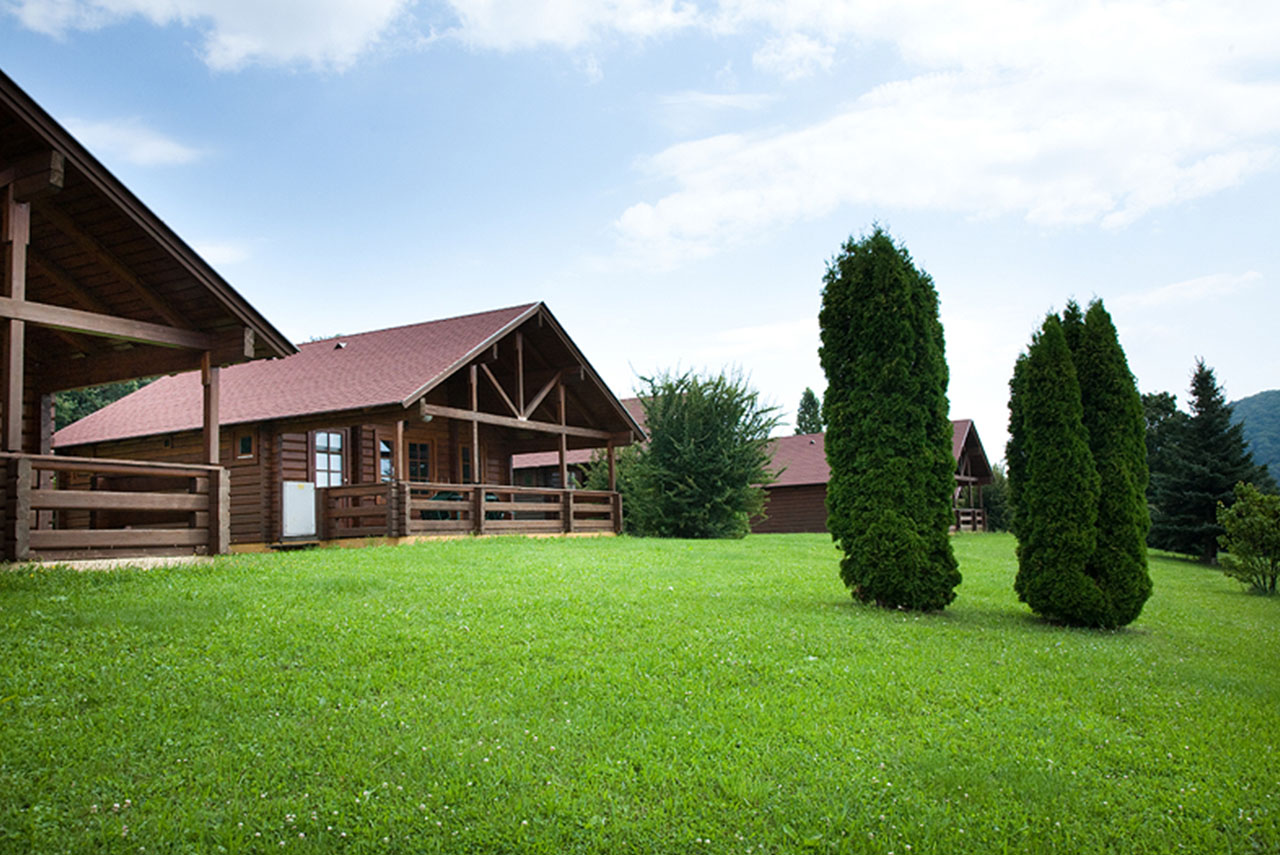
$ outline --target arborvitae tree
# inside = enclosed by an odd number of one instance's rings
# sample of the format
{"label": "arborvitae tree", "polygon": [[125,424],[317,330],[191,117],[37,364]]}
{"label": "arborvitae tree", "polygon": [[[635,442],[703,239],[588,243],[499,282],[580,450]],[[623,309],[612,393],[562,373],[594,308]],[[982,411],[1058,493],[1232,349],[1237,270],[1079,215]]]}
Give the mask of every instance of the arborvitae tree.
{"label": "arborvitae tree", "polygon": [[1027,354],[1020,354],[1015,363],[1014,371],[1010,383],[1008,439],[1006,450],[1006,468],[1008,495],[1007,521],[1008,529],[1021,540],[1020,511],[1022,489],[1026,479],[1026,464],[1023,403],[1025,388]]}
{"label": "arborvitae tree", "polygon": [[1224,531],[1217,521],[1218,503],[1230,508],[1234,500],[1233,486],[1239,482],[1267,482],[1269,477],[1264,468],[1255,465],[1243,437],[1242,426],[1232,422],[1232,411],[1216,381],[1213,370],[1198,358],[1192,381],[1191,416],[1170,450],[1167,469],[1154,473],[1151,544],[1212,563],[1218,553],[1218,539]]}
{"label": "arborvitae tree", "polygon": [[1099,480],[1084,425],[1080,389],[1072,357],[1060,318],[1050,314],[1015,369],[1014,389],[1017,407],[1011,402],[1010,432],[1020,460],[1017,525],[1019,566],[1015,580],[1017,596],[1039,614],[1071,623],[1095,624],[1091,617],[1108,612],[1103,593],[1085,571],[1097,545]]}
{"label": "arborvitae tree", "polygon": [[828,528],[842,551],[841,577],[856,599],[885,606],[925,610],[941,609],[952,601],[961,578],[947,533],[953,520],[954,467],[946,393],[947,377],[943,331],[938,316],[938,298],[931,279],[915,267],[908,252],[879,227],[858,242],[850,238],[826,269],[820,318],[821,340],[820,357],[828,382],[823,408],[826,453],[831,472],[827,494]]}
{"label": "arborvitae tree", "polygon": [[821,433],[823,429],[823,424],[821,412],[821,406],[812,388],[806,387],[803,393],[798,407],[795,431],[796,435]]}
{"label": "arborvitae tree", "polygon": [[776,408],[763,405],[744,377],[730,372],[706,378],[688,372],[678,375],[667,373],[640,380],[647,386],[639,393],[645,410],[648,444],[638,449],[628,467],[628,528],[638,534],[666,537],[708,538],[743,537],[749,530],[749,519],[763,510],[764,491],[761,485],[773,479],[768,437],[779,421]]}
{"label": "arborvitae tree", "polygon": [[1110,316],[1099,299],[1090,305],[1072,353],[1081,393],[1083,421],[1100,484],[1097,524],[1097,546],[1085,570],[1105,595],[1107,610],[1088,623],[1110,627],[1127,625],[1137,618],[1150,594],[1152,585],[1147,566],[1146,540],[1150,522],[1146,501],[1147,471],[1144,414],[1140,396]]}

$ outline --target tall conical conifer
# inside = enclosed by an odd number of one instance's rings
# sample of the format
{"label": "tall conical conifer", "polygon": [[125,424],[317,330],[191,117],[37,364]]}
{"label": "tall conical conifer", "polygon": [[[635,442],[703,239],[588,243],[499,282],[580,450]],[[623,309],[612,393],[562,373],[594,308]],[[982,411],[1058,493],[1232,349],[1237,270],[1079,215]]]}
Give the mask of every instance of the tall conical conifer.
{"label": "tall conical conifer", "polygon": [[886,606],[925,610],[941,609],[953,600],[960,576],[947,533],[954,517],[951,505],[955,464],[950,452],[951,433],[946,396],[947,370],[937,296],[930,278],[916,269],[908,253],[878,227],[873,234],[858,241],[850,239],[827,268],[820,319],[822,342],[820,357],[829,383],[822,408],[826,427],[826,452],[831,471],[828,487],[828,527],[843,552],[840,575],[856,599]]}
{"label": "tall conical conifer", "polygon": [[1076,372],[1059,317],[1050,314],[1032,342],[1023,361],[1020,435],[1026,467],[1020,497],[1019,566],[1014,585],[1019,598],[1039,614],[1073,623],[1081,613],[1096,613],[1102,609],[1102,596],[1084,571],[1096,545],[1098,477],[1089,448]]}
{"label": "tall conical conifer", "polygon": [[1016,363],[1011,384],[1008,460],[1019,542],[1019,569],[1014,586],[1020,598],[1040,614],[1076,625],[1110,627],[1125,625],[1137,618],[1151,590],[1144,543],[1147,531],[1145,421],[1140,397],[1112,322],[1101,301],[1094,301],[1085,314],[1073,300],[1060,317],[1050,314],[1028,350]]}

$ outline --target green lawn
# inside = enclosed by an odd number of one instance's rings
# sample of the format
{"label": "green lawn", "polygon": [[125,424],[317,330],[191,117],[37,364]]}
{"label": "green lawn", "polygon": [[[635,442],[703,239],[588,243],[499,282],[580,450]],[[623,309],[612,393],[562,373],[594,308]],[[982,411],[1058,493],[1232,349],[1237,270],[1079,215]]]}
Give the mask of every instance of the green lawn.
{"label": "green lawn", "polygon": [[408,547],[231,557],[205,566],[145,571],[0,573],[0,852],[708,852],[1241,852],[1280,852],[1280,600],[1253,596],[1220,574],[1176,559],[1152,558],[1155,593],[1137,624],[1115,633],[1049,626],[1030,615],[1012,593],[1013,541],[1005,535],[965,535],[954,540],[965,581],[946,613],[923,616],[854,605],[839,582],[835,552],[826,536],[772,535],[732,542],[470,539]]}

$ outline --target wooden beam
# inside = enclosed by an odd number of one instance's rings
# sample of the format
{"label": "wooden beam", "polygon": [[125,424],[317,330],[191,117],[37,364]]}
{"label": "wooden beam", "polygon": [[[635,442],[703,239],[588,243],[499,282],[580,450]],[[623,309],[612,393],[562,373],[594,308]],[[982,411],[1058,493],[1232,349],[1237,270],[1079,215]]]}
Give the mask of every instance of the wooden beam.
{"label": "wooden beam", "polygon": [[[0,449],[17,452],[23,450],[22,426],[25,364],[25,322],[21,319],[8,316],[3,325],[3,350],[0,354],[0,376],[4,385],[0,391],[0,405],[3,409],[0,426]],[[17,201],[14,184],[4,187],[1,216],[2,222],[3,258],[0,276],[0,299],[20,303],[25,300],[27,260],[26,256],[30,231],[30,209],[28,204]]]}
{"label": "wooden beam", "polygon": [[15,198],[20,202],[27,202],[33,199],[56,192],[62,188],[65,178],[65,157],[61,152],[53,150],[36,153],[20,159],[11,166],[0,173],[0,185],[7,185],[12,187]]}
{"label": "wooden beam", "polygon": [[125,318],[0,296],[0,317],[35,323],[44,326],[142,343],[199,350],[213,350],[218,342],[214,336],[184,327],[173,327]]}
{"label": "wooden beam", "polygon": [[551,434],[560,434],[603,441],[615,436],[628,436],[624,433],[619,435],[606,431],[569,425],[562,425],[521,419],[478,411],[444,406],[420,402],[419,409],[421,414],[494,425]]}
{"label": "wooden beam", "polygon": [[607,444],[607,451],[609,490],[613,492],[617,492],[616,449],[614,441],[610,439]]}
{"label": "wooden beam", "polygon": [[539,391],[528,405],[521,413],[521,418],[528,419],[551,391],[557,387],[561,379],[562,373],[557,371],[544,387]]}
{"label": "wooden beam", "polygon": [[514,416],[520,417],[522,412],[511,399],[507,394],[487,364],[481,363],[480,368],[490,381]]}
{"label": "wooden beam", "polygon": [[203,411],[202,438],[204,462],[211,465],[219,465],[220,442],[219,423],[220,397],[220,371],[218,365],[212,364],[210,353],[205,352],[202,357],[201,371]]}
{"label": "wooden beam", "polygon": [[43,202],[37,206],[38,212],[84,251],[91,255],[114,276],[129,287],[159,316],[169,325],[180,328],[190,328],[183,316],[156,293],[97,239],[83,231],[68,215],[52,205]]}

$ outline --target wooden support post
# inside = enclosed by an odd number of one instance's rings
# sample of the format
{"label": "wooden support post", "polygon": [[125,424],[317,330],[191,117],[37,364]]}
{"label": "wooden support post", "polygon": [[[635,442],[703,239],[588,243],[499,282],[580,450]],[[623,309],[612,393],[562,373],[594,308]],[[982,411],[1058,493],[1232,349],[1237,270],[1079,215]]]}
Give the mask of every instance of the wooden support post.
{"label": "wooden support post", "polygon": [[[23,448],[22,427],[24,388],[25,321],[9,318],[2,325],[4,331],[3,351],[0,355],[0,377],[3,385],[0,391],[0,404],[3,408],[1,429],[0,448],[7,451],[22,452]],[[0,273],[0,296],[18,303],[25,302],[27,258],[30,230],[30,205],[17,201],[13,184],[4,187],[1,216],[3,223],[3,269]]]}
{"label": "wooden support post", "polygon": [[[562,432],[559,436],[559,471],[561,489],[569,489],[566,461],[567,449],[567,435]],[[563,384],[558,384],[558,396],[560,424],[565,426],[566,420],[565,390]]]}
{"label": "wooden support post", "polygon": [[5,559],[14,562],[28,561],[30,557],[30,531],[32,468],[31,460],[25,456],[7,460],[7,467],[5,483],[4,546]]}
{"label": "wooden support post", "polygon": [[477,484],[473,486],[473,503],[472,507],[473,523],[473,531],[478,535],[483,534],[485,527],[485,511],[484,506],[485,502],[484,491],[480,485]]}
{"label": "wooden support post", "polygon": [[523,338],[522,332],[516,331],[516,338],[517,370],[517,411],[522,417],[525,413],[524,353]]}
{"label": "wooden support post", "polygon": [[609,491],[617,492],[616,451],[615,445],[613,440],[609,440],[607,446],[608,473],[609,475]]}
{"label": "wooden support post", "polygon": [[207,351],[202,356],[201,376],[203,389],[203,427],[202,431],[204,462],[215,466],[219,463],[220,449],[219,422],[220,416],[219,409],[220,405],[219,368],[211,362],[211,353]]}
{"label": "wooden support post", "polygon": [[612,507],[613,529],[615,534],[621,534],[623,530],[623,517],[622,498],[621,494],[615,492],[612,497]]}
{"label": "wooden support post", "polygon": [[[472,484],[480,484],[482,480],[479,471],[479,418],[472,418],[472,434],[471,452]],[[478,374],[476,365],[472,365],[470,371],[471,395],[471,409],[473,414],[478,413]]]}
{"label": "wooden support post", "polygon": [[408,481],[407,450],[405,439],[406,420],[402,419],[396,422],[393,480],[398,481]]}
{"label": "wooden support post", "polygon": [[229,551],[230,541],[230,482],[229,473],[225,468],[219,467],[210,472],[208,500],[209,504],[208,522],[209,530],[209,554],[224,554]]}
{"label": "wooden support post", "polygon": [[[43,455],[52,455],[52,436],[54,432],[55,419],[54,396],[46,393],[39,397],[39,439],[38,454]],[[55,477],[53,472],[48,470],[39,470],[33,477],[33,486],[38,489],[49,490],[54,488]],[[35,525],[36,530],[49,530],[53,528],[54,510],[41,510],[36,512]]]}
{"label": "wooden support post", "polygon": [[563,530],[566,534],[574,531],[574,520],[573,493],[566,489],[562,495],[562,505],[561,512],[562,516]]}

